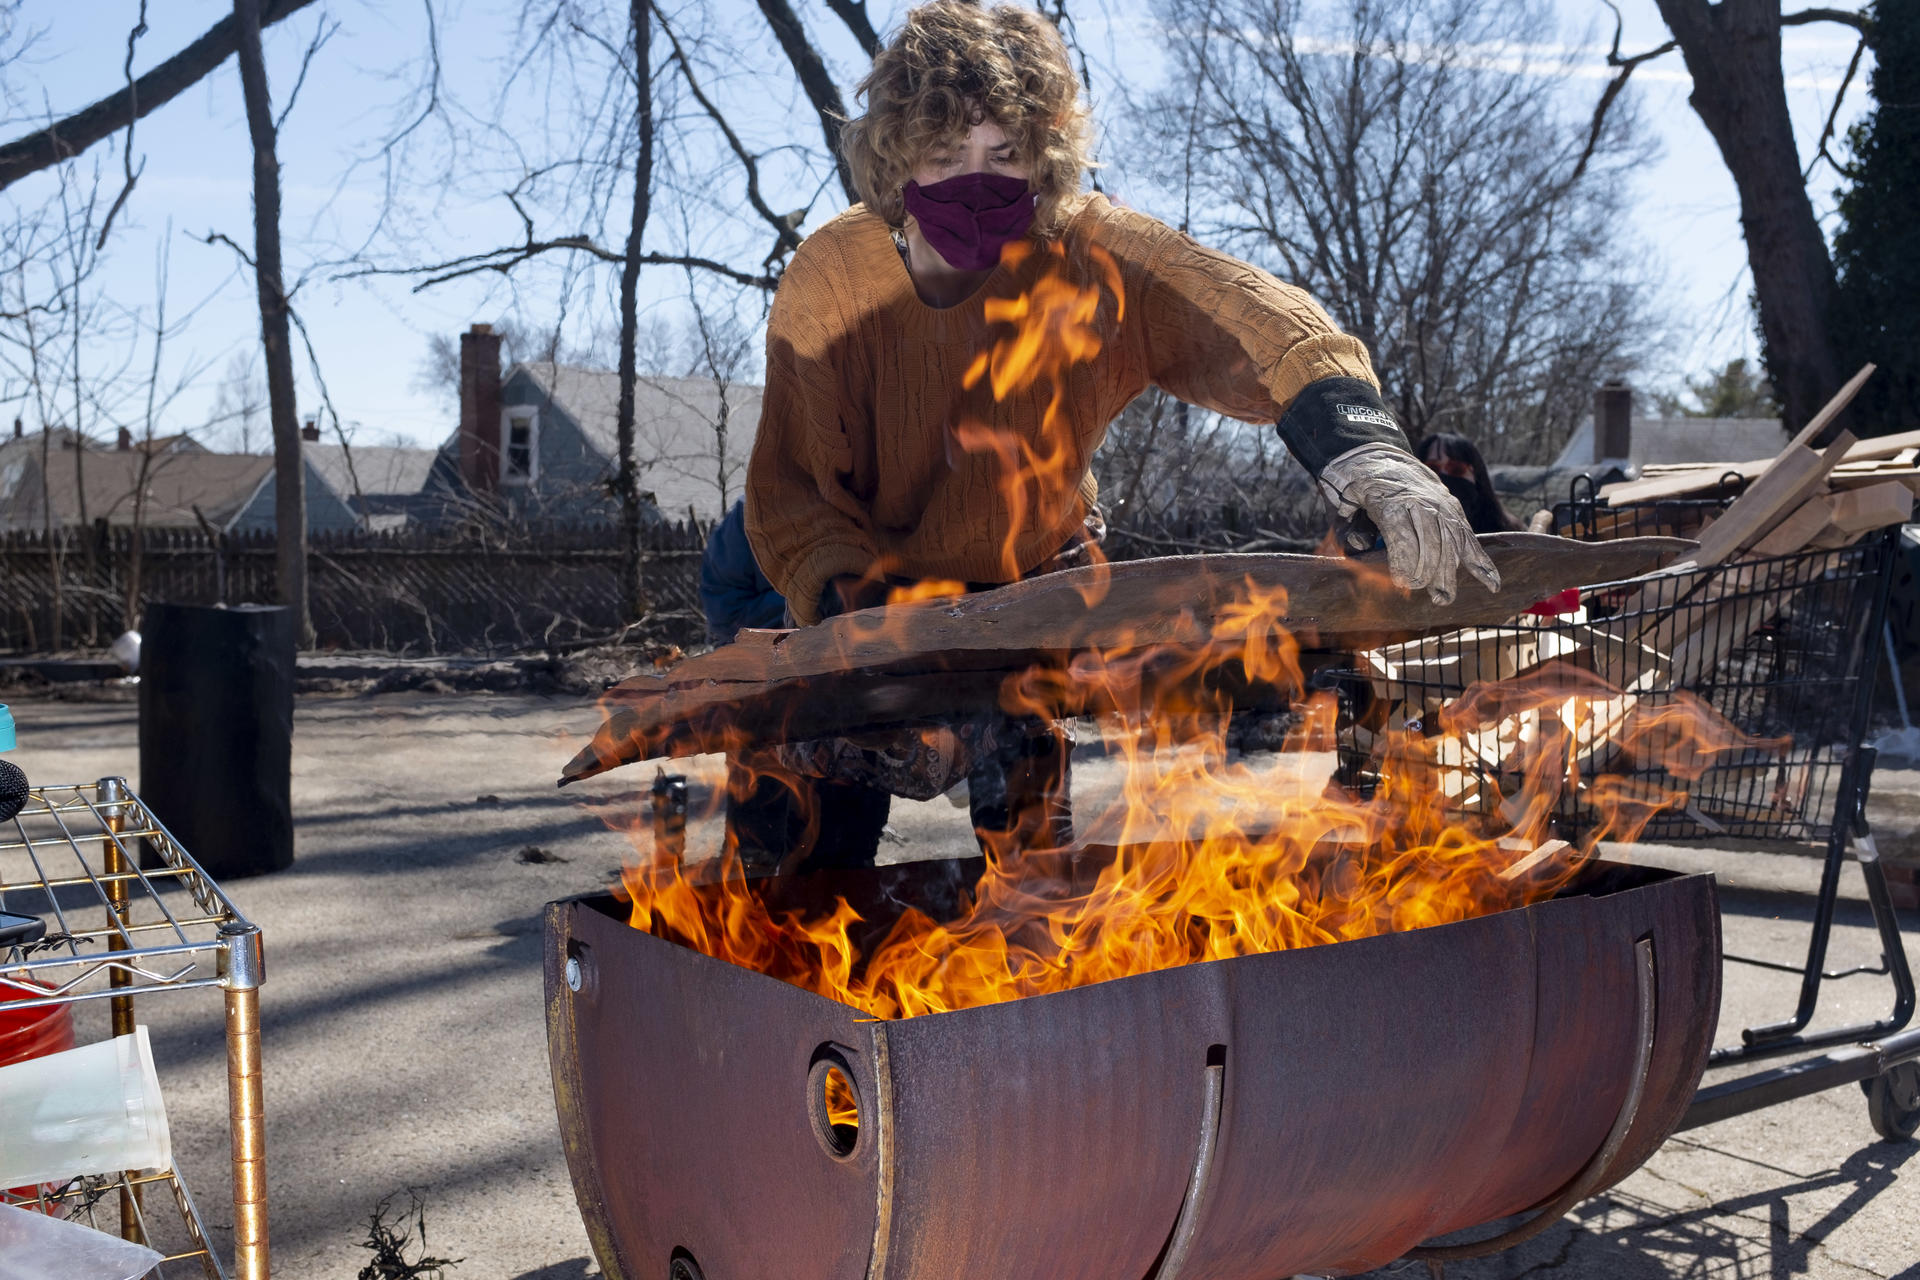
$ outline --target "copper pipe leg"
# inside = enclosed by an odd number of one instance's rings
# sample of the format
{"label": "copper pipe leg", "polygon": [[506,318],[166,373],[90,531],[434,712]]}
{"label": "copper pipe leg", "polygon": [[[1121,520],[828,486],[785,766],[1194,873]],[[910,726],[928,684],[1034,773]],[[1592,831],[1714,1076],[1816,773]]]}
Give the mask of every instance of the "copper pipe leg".
{"label": "copper pipe leg", "polygon": [[228,1056],[229,1121],[232,1147],[234,1224],[234,1274],[242,1280],[268,1280],[269,1270],[265,1132],[257,988],[229,988],[225,995]]}
{"label": "copper pipe leg", "polygon": [[[106,874],[108,949],[115,952],[128,949],[126,927],[130,922],[130,887],[124,877],[132,870],[120,844],[110,837],[101,841],[103,870]],[[121,778],[103,778],[96,783],[96,799],[105,826],[111,833],[124,829],[123,807],[126,791]],[[147,1243],[142,1226],[140,1188],[123,1185],[118,1195],[120,1237],[136,1243]],[[136,1024],[133,997],[129,995],[110,998],[110,1028],[114,1037],[134,1034]],[[131,986],[131,974],[117,967],[109,972],[110,987],[117,989]]]}

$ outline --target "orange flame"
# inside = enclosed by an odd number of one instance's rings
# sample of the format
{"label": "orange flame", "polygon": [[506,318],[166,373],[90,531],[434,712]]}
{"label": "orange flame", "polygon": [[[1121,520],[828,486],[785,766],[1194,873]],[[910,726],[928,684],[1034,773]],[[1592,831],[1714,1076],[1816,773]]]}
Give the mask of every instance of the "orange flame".
{"label": "orange flame", "polygon": [[[1217,615],[1211,644],[1181,648],[1142,639],[1007,678],[999,702],[1010,715],[1050,718],[1060,704],[1099,708],[1120,781],[1113,803],[1076,806],[1081,842],[1114,850],[1085,873],[1069,874],[1057,852],[993,841],[981,877],[948,920],[909,908],[882,931],[841,898],[815,911],[772,908],[729,849],[697,880],[676,858],[652,857],[622,874],[633,926],[885,1018],[909,1017],[1058,991],[1174,966],[1429,927],[1534,902],[1561,888],[1599,838],[1626,839],[1685,795],[1595,783],[1587,792],[1610,816],[1579,850],[1534,858],[1560,796],[1579,781],[1593,742],[1657,742],[1687,768],[1748,743],[1701,705],[1677,705],[1654,717],[1591,677],[1558,669],[1470,690],[1428,726],[1414,712],[1370,730],[1377,783],[1365,799],[1334,783],[1339,706],[1329,693],[1308,694],[1299,645],[1284,625],[1287,600],[1248,587]],[[1033,441],[982,427],[963,428],[962,441],[1000,458],[1010,523],[1002,549],[1009,580],[1023,571],[1014,551],[1031,524],[1070,508],[1080,479],[1061,410],[1069,369],[1099,352],[1101,288],[1077,288],[1057,273],[1044,276],[1022,297],[988,302],[988,319],[1011,327],[966,372],[969,388],[987,379],[997,399],[1043,389],[1050,398]],[[1256,758],[1230,750],[1227,733],[1234,687],[1264,689],[1296,716],[1280,752]],[[958,584],[934,583],[900,593],[900,600],[951,594]],[[1118,271],[1102,260],[1102,284],[1119,299]]]}
{"label": "orange flame", "polygon": [[[1546,838],[1546,816],[1579,769],[1565,752],[1535,751],[1514,794],[1466,807],[1447,781],[1467,776],[1494,784],[1460,765],[1469,730],[1461,726],[1429,738],[1408,729],[1382,733],[1376,745],[1379,785],[1363,800],[1332,784],[1337,706],[1330,694],[1305,695],[1293,639],[1273,621],[1284,604],[1250,595],[1223,618],[1218,645],[1191,652],[1152,646],[1085,657],[1064,670],[1029,672],[1006,682],[1004,705],[1030,712],[1068,684],[1135,713],[1115,716],[1121,780],[1117,802],[1080,813],[1082,840],[1116,849],[1088,883],[1071,881],[1047,851],[997,846],[955,918],[941,921],[910,909],[864,950],[856,940],[863,918],[842,898],[814,914],[774,910],[726,853],[710,880],[666,859],[630,866],[623,877],[634,926],[885,1018],[909,1017],[1062,990],[1173,966],[1438,925],[1539,900],[1561,888],[1599,839],[1631,839],[1657,812],[1685,802],[1685,793],[1600,777],[1587,790],[1607,818],[1576,850],[1543,860],[1510,879],[1503,875]],[[1238,759],[1226,744],[1226,697],[1198,694],[1196,681],[1230,667],[1274,679],[1302,711],[1281,752]],[[1525,710],[1508,697],[1502,714],[1553,716],[1588,696],[1540,689]],[[1692,741],[1752,748],[1700,708],[1703,728]],[[1672,734],[1659,718],[1622,738],[1627,750]]]}
{"label": "orange flame", "polygon": [[829,1125],[835,1128],[857,1128],[859,1121],[857,1099],[847,1078],[836,1066],[828,1069],[824,1076],[824,1104]]}
{"label": "orange flame", "polygon": [[961,379],[968,391],[986,382],[997,402],[1040,388],[1048,398],[1032,435],[980,423],[964,423],[955,428],[955,439],[967,451],[988,454],[996,460],[1002,499],[1008,514],[1001,541],[1001,571],[1006,581],[1018,580],[1031,566],[1021,555],[1034,537],[1056,532],[1061,513],[1071,510],[1086,469],[1085,455],[1064,410],[1070,369],[1093,359],[1103,350],[1101,310],[1106,296],[1113,297],[1113,323],[1125,318],[1125,300],[1117,263],[1097,246],[1089,250],[1089,261],[1102,283],[1092,287],[1077,286],[1060,267],[1065,251],[1057,244],[1039,250],[1021,244],[1008,252],[1009,266],[1016,268],[1033,252],[1048,256],[1048,268],[1026,292],[1011,298],[988,298],[984,304],[984,319],[1002,330],[990,346],[977,355]]}

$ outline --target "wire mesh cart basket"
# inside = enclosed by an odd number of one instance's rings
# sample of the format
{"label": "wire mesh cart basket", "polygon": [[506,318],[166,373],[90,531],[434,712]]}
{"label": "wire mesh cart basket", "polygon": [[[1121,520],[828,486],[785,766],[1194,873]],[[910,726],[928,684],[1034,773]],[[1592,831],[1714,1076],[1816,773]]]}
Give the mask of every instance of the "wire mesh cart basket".
{"label": "wire mesh cart basket", "polygon": [[148,1244],[166,1255],[152,1274],[165,1280],[199,1271],[216,1280],[265,1280],[269,1272],[258,992],[263,976],[261,934],[120,779],[107,777],[96,783],[35,787],[17,817],[0,829],[0,910],[41,921],[0,944],[0,1013],[12,1014],[106,1000],[113,1036],[134,1031],[136,1002],[168,993],[218,990],[224,998],[234,1223],[231,1271],[210,1245],[202,1219],[184,1180],[172,1169],[130,1171],[44,1187],[0,1190],[0,1201],[54,1213]]}
{"label": "wire mesh cart basket", "polygon": [[[1398,732],[1436,740],[1430,766],[1449,807],[1510,826],[1545,824],[1552,835],[1685,842],[1719,839],[1823,845],[1825,857],[1804,965],[1728,954],[1726,961],[1800,974],[1799,998],[1789,1017],[1743,1031],[1740,1043],[1713,1050],[1711,1066],[1833,1050],[1702,1089],[1681,1128],[1693,1127],[1855,1081],[1868,1092],[1871,1122],[1885,1138],[1909,1137],[1920,1124],[1920,1031],[1909,1031],[1916,988],[1865,809],[1876,753],[1866,745],[1898,528],[1849,545],[1703,568],[1687,565],[1646,579],[1587,587],[1512,625],[1449,633],[1361,653],[1332,681],[1344,704],[1343,781],[1364,790],[1379,779],[1375,735]],[[1690,534],[1723,503],[1712,500],[1611,508],[1579,500],[1557,509],[1559,532],[1591,540],[1652,534]],[[1842,868],[1851,852],[1863,876],[1883,955],[1876,965],[1829,971],[1827,956]],[[1894,1001],[1887,1015],[1869,1024],[1815,1026],[1822,983],[1861,974],[1889,977]]]}

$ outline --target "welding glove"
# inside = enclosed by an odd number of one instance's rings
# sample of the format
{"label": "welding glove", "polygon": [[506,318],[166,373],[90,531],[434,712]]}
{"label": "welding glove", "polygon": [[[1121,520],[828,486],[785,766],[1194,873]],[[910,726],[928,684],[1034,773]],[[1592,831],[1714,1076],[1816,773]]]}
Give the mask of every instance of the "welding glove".
{"label": "welding glove", "polygon": [[[1364,511],[1385,541],[1390,575],[1396,585],[1408,590],[1426,589],[1435,603],[1448,604],[1455,598],[1457,574],[1462,567],[1491,593],[1499,591],[1500,577],[1493,562],[1475,538],[1462,507],[1432,470],[1406,450],[1386,443],[1369,443],[1346,451],[1325,464],[1317,478],[1321,488],[1343,519]],[[1371,545],[1371,537],[1349,535],[1349,543],[1359,550]]]}

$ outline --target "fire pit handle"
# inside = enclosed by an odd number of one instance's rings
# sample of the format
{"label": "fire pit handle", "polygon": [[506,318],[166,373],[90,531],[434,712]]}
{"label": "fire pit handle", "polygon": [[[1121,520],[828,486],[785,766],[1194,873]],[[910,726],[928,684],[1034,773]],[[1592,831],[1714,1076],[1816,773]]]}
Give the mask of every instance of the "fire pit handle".
{"label": "fire pit handle", "polygon": [[1643,1100],[1650,1071],[1654,1046],[1655,966],[1652,938],[1642,938],[1635,943],[1636,995],[1635,1055],[1630,1087],[1614,1123],[1599,1151],[1566,1186],[1531,1219],[1509,1230],[1480,1241],[1446,1245],[1423,1245],[1407,1251],[1406,1258],[1436,1263],[1473,1259],[1504,1251],[1538,1235],[1558,1221],[1573,1206],[1594,1192],[1624,1145]]}

